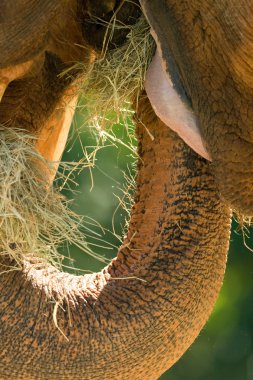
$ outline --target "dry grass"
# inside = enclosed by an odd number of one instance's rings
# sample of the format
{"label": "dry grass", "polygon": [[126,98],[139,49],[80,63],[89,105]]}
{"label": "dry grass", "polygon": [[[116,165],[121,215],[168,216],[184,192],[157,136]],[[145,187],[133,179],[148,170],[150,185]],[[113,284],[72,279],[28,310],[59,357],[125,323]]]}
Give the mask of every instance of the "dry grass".
{"label": "dry grass", "polygon": [[[21,268],[24,258],[35,263],[52,264],[57,267],[61,267],[63,258],[58,249],[65,244],[76,245],[89,254],[95,255],[87,245],[81,231],[83,220],[68,208],[68,202],[60,193],[59,189],[55,189],[45,180],[46,176],[41,168],[50,164],[43,159],[34,148],[34,138],[23,131],[0,127],[0,223],[0,254],[9,258],[16,268]],[[134,26],[118,25],[112,20],[113,28],[108,26],[110,33],[117,28],[127,28],[129,32],[125,44],[120,48],[108,51],[105,46],[103,57],[94,63],[88,72],[79,64],[75,65],[86,74],[79,90],[85,103],[86,122],[95,125],[102,137],[101,131],[107,124],[111,125],[120,119],[127,125],[133,112],[131,105],[138,103],[138,96],[142,92],[145,73],[153,55],[155,47],[154,42],[149,32],[149,26],[142,16]],[[132,204],[125,192],[123,201]],[[100,260],[105,261],[99,256],[94,256]],[[87,152],[84,147],[83,152]],[[37,258],[33,262],[32,258]],[[76,166],[80,167],[80,163]]]}
{"label": "dry grass", "polygon": [[34,150],[34,138],[23,131],[0,127],[0,174],[1,178],[0,185],[0,254],[9,257],[20,268],[25,258],[38,258],[40,262],[48,263],[60,267],[63,258],[57,249],[67,243],[76,245],[86,252],[93,255],[92,251],[88,248],[80,228],[82,224],[82,218],[73,213],[69,208],[67,202],[60,193],[45,180],[46,176],[41,168],[49,164]]}
{"label": "dry grass", "polygon": [[[85,76],[80,89],[87,114],[87,121],[92,122],[99,123],[103,128],[121,120],[121,121],[132,115],[132,104],[138,103],[138,98],[144,87],[143,85],[146,71],[155,51],[155,44],[153,39],[150,34],[150,26],[142,15],[135,25],[118,25],[112,20],[113,26],[108,25],[111,34],[116,28],[124,28],[128,30],[126,41],[121,47],[113,50],[106,50],[106,46],[101,58],[95,62],[88,72],[85,72]],[[79,69],[83,69],[79,63]]]}

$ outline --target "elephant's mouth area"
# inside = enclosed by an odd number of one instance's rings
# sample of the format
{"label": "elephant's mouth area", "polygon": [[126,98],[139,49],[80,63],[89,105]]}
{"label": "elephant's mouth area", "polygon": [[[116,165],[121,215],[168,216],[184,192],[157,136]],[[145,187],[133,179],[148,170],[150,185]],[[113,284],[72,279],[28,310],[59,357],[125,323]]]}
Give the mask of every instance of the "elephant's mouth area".
{"label": "elephant's mouth area", "polygon": [[[146,74],[145,87],[148,96],[154,110],[158,117],[169,127],[173,130],[196,152],[207,160],[211,160],[211,158],[201,134],[197,119],[187,99],[180,83],[176,86],[174,79],[172,81],[173,73],[168,73],[167,67],[171,65],[167,62],[163,62],[161,50],[159,46]],[[155,34],[154,36],[156,41],[157,41]]]}

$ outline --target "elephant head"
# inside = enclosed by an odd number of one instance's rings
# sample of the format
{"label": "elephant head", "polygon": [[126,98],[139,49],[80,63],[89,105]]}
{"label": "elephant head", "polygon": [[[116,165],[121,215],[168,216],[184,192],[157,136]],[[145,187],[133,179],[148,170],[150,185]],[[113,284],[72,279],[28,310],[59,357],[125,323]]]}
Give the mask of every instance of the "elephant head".
{"label": "elephant head", "polygon": [[[196,142],[197,138],[188,136],[187,127],[180,131],[190,143],[194,144],[193,138],[204,156],[212,160],[212,166],[216,181],[222,198],[229,206],[243,214],[251,216],[253,209],[252,197],[253,179],[251,160],[253,153],[253,111],[251,106],[253,97],[253,89],[252,72],[253,68],[252,43],[252,29],[249,21],[253,16],[253,5],[251,1],[246,0],[239,3],[235,1],[206,1],[202,4],[198,1],[187,2],[141,0],[144,11],[152,27],[154,36],[157,41],[159,54],[165,74],[169,77],[182,100],[195,115],[200,132],[202,142]],[[152,75],[157,76],[157,70],[153,69],[154,73],[150,75],[150,82],[148,88],[154,102],[156,97],[152,90]],[[169,117],[168,123],[173,124],[173,118]]]}
{"label": "elephant head", "polygon": [[[72,114],[69,104],[75,107],[78,84],[94,62],[101,57],[107,28],[103,25],[116,15],[121,23],[135,23],[143,10],[149,22],[158,47],[157,58],[147,77],[146,88],[154,108],[161,120],[155,114],[144,92],[135,103],[137,132],[139,143],[139,160],[135,200],[127,235],[115,259],[99,273],[82,276],[64,274],[54,267],[41,262],[30,253],[22,258],[21,270],[10,271],[5,268],[14,265],[6,251],[1,253],[0,304],[0,379],[16,379],[155,379],[174,363],[192,343],[209,317],[220,288],[224,274],[229,238],[231,207],[247,215],[253,214],[250,193],[252,185],[252,170],[247,165],[251,150],[251,58],[248,52],[251,42],[249,17],[253,12],[251,2],[245,0],[238,11],[235,0],[215,1],[141,1],[141,9],[138,1],[86,0],[43,1],[17,0],[15,9],[5,0],[0,3],[0,87],[1,91],[0,122],[7,129],[26,130],[36,136],[36,148],[48,161],[59,161],[66,140]],[[163,76],[173,89],[173,99],[180,99],[180,112],[186,108],[186,125],[192,126],[202,152],[212,163],[193,152],[163,121],[167,122],[167,112],[153,96],[154,74]],[[123,44],[127,33],[121,27],[107,42],[109,51]],[[44,163],[41,167],[46,185],[40,177],[39,185],[47,189],[57,167],[45,168]],[[183,125],[179,134],[193,146],[192,138]],[[84,63],[81,74],[72,63],[79,61]],[[177,131],[179,117],[168,122]],[[15,242],[8,241],[10,250],[16,250]],[[64,71],[70,75],[60,75]]]}

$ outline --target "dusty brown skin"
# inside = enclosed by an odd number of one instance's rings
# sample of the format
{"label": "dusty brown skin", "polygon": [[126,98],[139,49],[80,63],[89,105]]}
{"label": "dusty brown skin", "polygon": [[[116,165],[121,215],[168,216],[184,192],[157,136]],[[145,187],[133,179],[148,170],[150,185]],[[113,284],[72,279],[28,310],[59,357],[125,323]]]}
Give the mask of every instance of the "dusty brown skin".
{"label": "dusty brown skin", "polygon": [[[60,273],[55,269],[35,270],[26,262],[22,272],[11,272],[0,277],[0,379],[107,379],[155,379],[174,363],[194,340],[210,314],[220,288],[225,268],[229,237],[230,211],[219,199],[219,193],[209,164],[195,154],[174,134],[157,119],[144,95],[139,104],[137,118],[140,157],[136,196],[127,238],[114,261],[99,274],[77,277]],[[94,2],[69,0],[49,2],[21,0],[17,2],[21,16],[15,21],[18,34],[12,36],[14,48],[5,42],[7,31],[14,34],[7,1],[1,1],[0,14],[7,23],[0,33],[0,59],[2,76],[12,78],[12,68],[22,65],[20,77],[9,84],[0,103],[0,122],[27,129],[40,136],[50,129],[60,129],[63,124],[64,105],[74,97],[79,73],[72,71],[70,77],[58,77],[60,72],[79,59],[88,65],[99,56],[104,31],[85,21],[94,10]],[[200,13],[200,2],[172,2],[163,2],[173,15],[172,29],[177,27],[183,36],[178,42],[171,36],[172,45],[182,50],[178,64],[186,88],[203,124],[207,126],[210,121],[211,129],[206,129],[206,140],[214,151],[220,149],[214,133],[224,134],[218,126],[228,122],[225,117],[229,96],[219,85],[216,89],[218,106],[225,105],[223,114],[215,113],[213,102],[208,103],[203,100],[215,84],[206,78],[206,65],[186,47],[192,46],[187,28],[191,30],[192,14]],[[63,310],[58,306],[57,319],[60,328],[69,340],[65,339],[53,323],[54,300],[66,293]],[[198,87],[195,92],[186,73],[187,59],[192,59],[192,69],[197,70],[194,65],[199,65],[199,76],[194,83]],[[47,158],[52,157],[54,138],[38,147]],[[122,20],[134,17],[139,11],[131,4],[121,11]],[[112,1],[105,1],[98,14],[110,18]],[[209,48],[218,49],[223,43],[218,32]],[[26,33],[27,22],[21,12],[30,14],[28,19],[37,20]],[[211,71],[220,68],[220,62],[210,55],[212,65]],[[218,165],[222,157],[212,162],[219,180]],[[124,35],[115,35],[114,45],[122,42]],[[200,46],[204,46],[203,39],[195,48],[195,55],[200,54]],[[236,102],[237,87],[232,85],[232,98]],[[212,13],[220,9],[220,4],[213,2]],[[153,142],[143,125],[144,123],[154,137]],[[200,27],[196,21],[196,36],[200,37]],[[223,26],[217,14],[217,29]],[[0,270],[8,263],[2,260]],[[250,112],[244,105],[245,114]],[[241,81],[239,87],[245,84]]]}
{"label": "dusty brown skin", "polygon": [[[77,277],[60,273],[52,268],[48,270],[34,270],[27,264],[22,272],[12,272],[1,277],[0,290],[1,297],[0,302],[0,379],[106,379],[155,379],[174,363],[194,340],[209,316],[221,285],[225,268],[229,236],[230,212],[219,200],[215,184],[208,164],[194,153],[154,116],[146,97],[140,103],[140,117],[154,137],[154,142],[140,123],[138,129],[140,161],[136,197],[127,238],[114,261],[100,273]],[[63,293],[67,294],[63,307],[65,312],[58,308],[57,318],[59,326],[69,340],[64,338],[53,323],[54,299]],[[54,297],[46,297],[49,290]],[[135,276],[139,279],[126,279]]]}
{"label": "dusty brown skin", "polygon": [[149,21],[159,38],[162,47],[164,59],[171,68],[175,62],[178,72],[178,78],[200,122],[200,127],[209,152],[212,158],[214,174],[222,197],[230,206],[248,216],[253,216],[253,167],[252,163],[253,149],[253,37],[252,29],[253,15],[253,0],[230,0],[226,1],[216,0],[195,1],[189,0],[140,0]]}

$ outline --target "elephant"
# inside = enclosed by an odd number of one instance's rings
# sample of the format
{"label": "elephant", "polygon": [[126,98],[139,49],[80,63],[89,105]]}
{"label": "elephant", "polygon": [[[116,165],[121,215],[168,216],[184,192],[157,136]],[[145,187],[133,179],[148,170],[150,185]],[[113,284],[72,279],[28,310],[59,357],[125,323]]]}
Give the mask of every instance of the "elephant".
{"label": "elephant", "polygon": [[[68,105],[76,107],[78,84],[93,63],[101,57],[106,31],[104,24],[91,22],[92,17],[109,22],[115,13],[121,23],[136,23],[143,12],[150,25],[157,45],[157,52],[147,73],[146,88],[132,104],[136,111],[134,118],[139,146],[139,158],[135,200],[126,237],[115,259],[99,273],[77,276],[63,273],[57,268],[39,261],[34,266],[34,256],[24,256],[19,269],[10,271],[5,269],[16,265],[6,253],[1,254],[0,311],[0,379],[7,379],[155,379],[175,363],[193,342],[208,319],[218,295],[225,271],[231,224],[231,210],[248,217],[252,215],[251,189],[253,181],[252,168],[248,165],[252,149],[252,88],[251,21],[253,13],[253,2],[249,0],[200,1],[196,0],[143,0],[139,1],[87,0],[17,0],[14,7],[8,0],[2,0],[0,6],[0,123],[7,129],[26,131],[36,136],[34,146],[47,161],[58,162],[66,142],[73,114]],[[160,109],[154,82],[160,74],[168,83],[159,98],[166,97],[167,89],[180,105],[178,111],[187,110],[184,117],[185,125],[179,131],[177,116],[166,110],[167,102]],[[108,42],[108,50],[121,46],[127,36],[123,28],[116,30]],[[49,168],[41,167],[46,184],[45,192],[50,187],[57,168],[56,163]],[[84,68],[82,73],[73,66],[73,62],[82,62]],[[196,154],[178,135],[203,155]],[[15,242],[10,242],[10,250],[16,250]],[[60,75],[67,70],[71,75]],[[188,128],[193,128],[193,138]]]}

